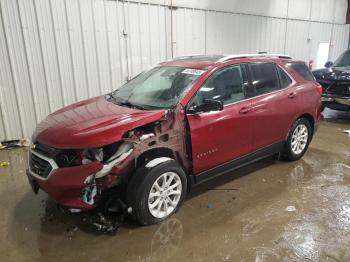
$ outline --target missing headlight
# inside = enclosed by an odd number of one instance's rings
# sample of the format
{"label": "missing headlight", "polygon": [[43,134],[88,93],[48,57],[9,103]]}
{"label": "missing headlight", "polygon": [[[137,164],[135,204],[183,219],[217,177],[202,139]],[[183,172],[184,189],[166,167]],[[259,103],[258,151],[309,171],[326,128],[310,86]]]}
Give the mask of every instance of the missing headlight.
{"label": "missing headlight", "polygon": [[102,161],[103,159],[104,154],[103,152],[103,148],[93,148],[95,149],[90,149],[86,150],[84,155],[86,156],[84,157],[92,161]]}
{"label": "missing headlight", "polygon": [[126,152],[132,148],[134,144],[126,142],[120,141],[119,142],[113,143],[100,148],[88,149],[83,152],[83,156],[82,163],[85,164],[89,163],[93,161],[99,161],[105,163],[107,163],[117,158],[122,154]]}

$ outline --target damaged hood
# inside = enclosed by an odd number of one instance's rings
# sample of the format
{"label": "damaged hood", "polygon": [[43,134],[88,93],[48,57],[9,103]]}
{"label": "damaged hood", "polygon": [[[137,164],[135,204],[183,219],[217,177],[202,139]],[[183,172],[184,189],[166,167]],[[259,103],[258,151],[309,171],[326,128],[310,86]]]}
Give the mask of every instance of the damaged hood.
{"label": "damaged hood", "polygon": [[115,142],[122,139],[123,134],[128,131],[140,126],[159,120],[164,116],[166,110],[152,110],[152,111],[133,109],[128,107],[120,106],[106,100],[104,96],[101,96],[79,102],[63,108],[51,114],[42,121],[37,127],[33,135],[33,141],[37,141],[52,147],[59,148],[74,149],[72,148],[81,149],[99,147]]}

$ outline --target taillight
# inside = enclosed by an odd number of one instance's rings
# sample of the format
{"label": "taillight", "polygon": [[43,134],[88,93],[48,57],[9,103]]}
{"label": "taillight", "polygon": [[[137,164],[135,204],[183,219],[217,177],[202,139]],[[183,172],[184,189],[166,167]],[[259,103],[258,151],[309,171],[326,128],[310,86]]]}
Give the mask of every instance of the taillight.
{"label": "taillight", "polygon": [[319,84],[317,84],[316,87],[317,92],[321,95],[323,94],[323,89],[321,85]]}

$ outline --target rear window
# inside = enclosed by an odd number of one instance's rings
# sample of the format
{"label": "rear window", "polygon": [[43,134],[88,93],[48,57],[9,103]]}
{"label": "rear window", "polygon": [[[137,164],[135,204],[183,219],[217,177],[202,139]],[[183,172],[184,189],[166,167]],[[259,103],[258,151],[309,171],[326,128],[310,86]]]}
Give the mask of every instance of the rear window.
{"label": "rear window", "polygon": [[306,80],[311,81],[316,81],[313,75],[306,65],[307,64],[297,63],[291,63],[287,65],[289,66],[288,67],[293,69],[295,71],[302,77]]}

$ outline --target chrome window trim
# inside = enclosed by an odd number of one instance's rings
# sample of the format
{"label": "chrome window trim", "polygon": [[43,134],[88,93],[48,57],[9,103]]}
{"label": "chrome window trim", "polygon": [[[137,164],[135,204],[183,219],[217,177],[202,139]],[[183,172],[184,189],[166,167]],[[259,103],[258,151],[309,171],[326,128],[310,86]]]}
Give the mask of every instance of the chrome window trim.
{"label": "chrome window trim", "polygon": [[[52,169],[46,178],[41,176],[37,174],[33,171],[31,170],[30,163],[29,163],[29,167],[28,169],[30,174],[36,178],[44,181],[49,179],[49,178],[58,168],[58,166],[54,160],[43,155],[37,152],[32,149],[30,149],[30,153],[33,154],[42,159],[48,162],[50,165]],[[30,162],[30,154],[29,155],[29,160]]]}

